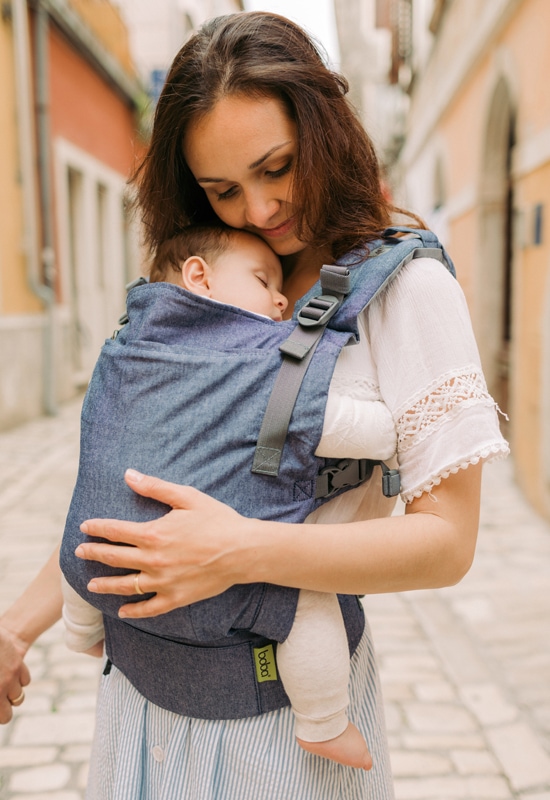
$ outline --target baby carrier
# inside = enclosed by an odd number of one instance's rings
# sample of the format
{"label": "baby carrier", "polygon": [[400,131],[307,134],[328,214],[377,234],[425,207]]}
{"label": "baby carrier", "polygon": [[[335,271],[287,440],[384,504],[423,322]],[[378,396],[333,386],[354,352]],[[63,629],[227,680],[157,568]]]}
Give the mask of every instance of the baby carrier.
{"label": "baby carrier", "polygon": [[[289,702],[273,665],[276,642],[284,641],[292,626],[299,590],[267,584],[235,585],[222,594],[151,619],[119,620],[118,609],[128,598],[88,593],[86,586],[92,577],[126,572],[76,558],[73,551],[85,538],[78,527],[87,518],[114,518],[146,522],[170,510],[159,502],[133,494],[122,478],[128,466],[172,482],[194,486],[250,517],[301,523],[320,504],[369,478],[376,464],[367,460],[325,459],[314,456],[322,431],[325,406],[334,366],[342,348],[358,340],[357,316],[403,267],[415,257],[436,257],[454,274],[453,265],[431,231],[390,228],[359,257],[354,252],[321,270],[321,279],[297,305],[292,320],[277,322],[191,294],[174,284],[138,282],[127,294],[127,323],[101,350],[82,408],[80,465],[61,548],[61,567],[68,581],[81,596],[103,612],[107,656],[148,700],[178,713],[201,718],[240,718],[280,708]],[[342,595],[340,599],[351,654],[361,638],[365,619],[357,597]],[[384,493],[390,496],[399,493],[398,473],[382,464]],[[397,232],[408,232],[407,239],[394,236]]]}

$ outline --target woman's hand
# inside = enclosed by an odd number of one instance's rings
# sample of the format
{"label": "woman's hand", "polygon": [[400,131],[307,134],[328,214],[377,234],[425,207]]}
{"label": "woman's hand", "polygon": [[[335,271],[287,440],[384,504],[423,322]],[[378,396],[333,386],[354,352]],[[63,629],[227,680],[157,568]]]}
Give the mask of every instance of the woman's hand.
{"label": "woman's hand", "polygon": [[0,626],[0,724],[4,724],[10,721],[13,715],[13,705],[20,705],[24,697],[23,687],[28,685],[30,681],[30,674],[23,660],[28,646],[8,629]]}
{"label": "woman's hand", "polygon": [[133,618],[152,617],[221,593],[234,584],[247,582],[243,569],[242,549],[250,545],[251,537],[248,532],[254,525],[254,521],[241,516],[228,506],[190,487],[178,485],[128,470],[125,477],[127,484],[140,495],[152,498],[172,507],[172,511],[157,520],[141,523],[107,519],[88,520],[80,527],[84,533],[129,546],[90,542],[79,545],[75,552],[78,557],[115,567],[130,569],[134,574],[91,579],[88,590],[101,594],[134,595],[138,593],[156,593],[152,598],[122,606],[119,612],[121,617]]}

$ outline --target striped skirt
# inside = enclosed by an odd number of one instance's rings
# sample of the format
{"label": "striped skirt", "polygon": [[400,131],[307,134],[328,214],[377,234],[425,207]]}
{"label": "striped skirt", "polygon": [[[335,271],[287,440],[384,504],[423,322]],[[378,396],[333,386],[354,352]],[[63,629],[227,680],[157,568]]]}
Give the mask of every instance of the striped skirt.
{"label": "striped skirt", "polygon": [[352,660],[349,717],[364,734],[373,758],[373,769],[368,772],[343,766],[303,751],[295,742],[293,714],[289,708],[246,719],[213,721],[184,717],[162,709],[145,700],[115,667],[102,680],[99,693],[96,729],[91,761],[87,795],[88,800],[394,800],[380,690],[370,633],[368,627]]}

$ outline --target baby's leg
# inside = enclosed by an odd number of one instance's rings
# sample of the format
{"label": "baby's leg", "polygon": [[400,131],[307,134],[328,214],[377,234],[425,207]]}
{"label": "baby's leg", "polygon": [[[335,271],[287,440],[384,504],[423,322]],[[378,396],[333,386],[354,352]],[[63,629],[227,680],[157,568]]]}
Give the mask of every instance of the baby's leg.
{"label": "baby's leg", "polygon": [[365,741],[358,729],[348,720],[346,712],[349,703],[348,690],[350,667],[348,642],[337,595],[301,590],[294,623],[287,640],[277,646],[277,663],[282,681],[291,702],[296,721],[295,731],[298,743],[306,750],[346,765],[369,770],[373,763]]}
{"label": "baby's leg", "polygon": [[62,590],[64,602],[62,614],[65,625],[65,642],[68,648],[77,652],[83,652],[100,658],[103,653],[104,630],[102,613],[83,599],[68,583],[62,575]]}

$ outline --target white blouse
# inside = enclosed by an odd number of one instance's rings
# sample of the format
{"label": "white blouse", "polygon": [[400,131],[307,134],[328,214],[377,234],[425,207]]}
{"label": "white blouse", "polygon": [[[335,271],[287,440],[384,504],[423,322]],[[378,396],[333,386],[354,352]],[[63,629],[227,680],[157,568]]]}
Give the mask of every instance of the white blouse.
{"label": "white blouse", "polygon": [[[359,321],[361,338],[357,345],[346,347],[339,357],[331,384],[324,433],[334,427],[334,415],[346,396],[356,400],[382,399],[390,410],[397,434],[397,460],[400,470],[403,502],[408,502],[433,488],[452,473],[479,461],[505,457],[510,450],[500,431],[496,403],[488,393],[464,295],[458,281],[436,260],[421,257],[404,267],[387,288],[363,313]],[[328,502],[309,517],[307,521],[328,522],[387,516],[394,504],[381,496],[379,474],[370,482]],[[324,456],[339,456],[334,451],[334,437],[323,437],[316,454]],[[357,420],[348,416],[349,424],[344,439],[360,441],[362,428],[357,426]],[[345,409],[340,416],[341,421],[346,419]]]}

